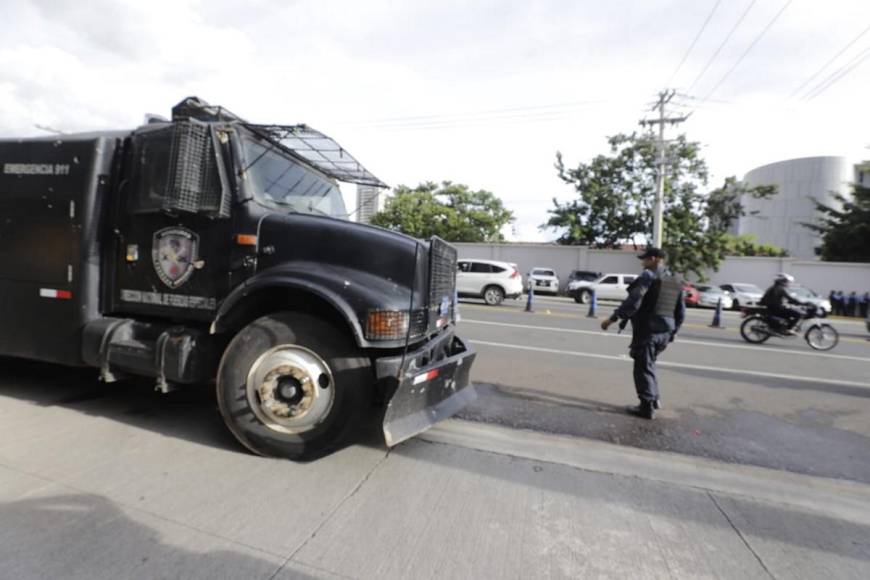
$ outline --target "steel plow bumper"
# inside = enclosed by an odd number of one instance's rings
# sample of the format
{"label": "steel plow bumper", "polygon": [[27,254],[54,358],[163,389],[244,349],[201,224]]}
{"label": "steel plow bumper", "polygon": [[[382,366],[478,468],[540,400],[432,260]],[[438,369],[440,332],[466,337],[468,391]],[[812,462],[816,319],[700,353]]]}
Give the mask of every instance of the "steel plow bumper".
{"label": "steel plow bumper", "polygon": [[405,355],[376,359],[376,371],[379,378],[394,377],[398,385],[388,403],[383,423],[383,428],[386,444],[391,447],[424,431],[435,424],[453,415],[477,397],[470,379],[470,372],[476,353],[459,338],[449,328],[431,341]]}

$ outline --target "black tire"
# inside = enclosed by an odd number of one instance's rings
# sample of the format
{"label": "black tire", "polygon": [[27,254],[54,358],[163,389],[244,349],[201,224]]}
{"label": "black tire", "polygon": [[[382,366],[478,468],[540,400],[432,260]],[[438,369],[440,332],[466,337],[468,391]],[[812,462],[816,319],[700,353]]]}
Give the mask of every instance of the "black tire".
{"label": "black tire", "polygon": [[483,295],[484,301],[491,306],[496,306],[501,304],[504,300],[505,295],[503,289],[500,287],[495,285],[491,285],[484,288]]}
{"label": "black tire", "polygon": [[808,345],[815,350],[824,351],[831,350],[838,344],[839,338],[839,334],[833,326],[827,323],[812,325],[805,333],[805,339]]}
{"label": "black tire", "polygon": [[[216,389],[220,412],[227,426],[241,444],[258,455],[304,460],[320,457],[338,448],[355,434],[363,416],[370,411],[373,376],[369,359],[361,356],[352,338],[324,319],[306,313],[280,312],[257,319],[244,328],[233,338],[223,355],[218,371]],[[283,385],[294,380],[288,369],[314,369],[317,385],[311,380],[296,381],[295,386],[306,384],[320,394],[315,397],[305,397],[306,389],[290,387],[295,397],[298,392],[300,407],[307,401],[311,408],[299,417],[314,423],[306,426],[286,426],[269,414],[269,410],[277,408],[266,405],[255,385]],[[321,366],[298,365],[279,363],[278,356],[297,357],[305,361],[314,361]],[[284,395],[283,386],[277,386],[268,393],[276,394],[272,404],[280,405],[287,400],[276,400]],[[311,401],[325,402],[327,397],[331,401],[328,408],[317,410]],[[273,370],[260,380],[252,380],[269,368]],[[298,417],[286,421],[298,421]]]}
{"label": "black tire", "polygon": [[579,294],[575,293],[573,296],[574,301],[579,304],[582,303],[581,300],[581,298]]}
{"label": "black tire", "polygon": [[745,341],[755,344],[760,344],[768,340],[771,336],[767,329],[767,324],[761,316],[750,316],[741,324],[740,331],[741,335]]}
{"label": "black tire", "polygon": [[740,305],[738,300],[736,299],[734,299],[732,305],[732,310],[737,311],[741,310],[740,309]]}
{"label": "black tire", "polygon": [[578,303],[584,304],[588,304],[591,300],[591,292],[588,290],[581,290],[578,295],[575,299]]}

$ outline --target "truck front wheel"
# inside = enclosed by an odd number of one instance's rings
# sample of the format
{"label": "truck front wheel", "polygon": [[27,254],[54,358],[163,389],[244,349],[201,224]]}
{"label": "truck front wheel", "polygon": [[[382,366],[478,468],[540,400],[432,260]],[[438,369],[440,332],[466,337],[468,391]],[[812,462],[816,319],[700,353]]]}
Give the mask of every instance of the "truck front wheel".
{"label": "truck front wheel", "polygon": [[327,321],[304,313],[281,312],[259,318],[241,330],[229,344],[222,358],[217,377],[217,397],[222,418],[236,438],[247,448],[257,454],[299,460],[316,458],[336,449],[355,433],[361,418],[370,408],[370,396],[373,377],[369,358],[361,357],[351,338]]}

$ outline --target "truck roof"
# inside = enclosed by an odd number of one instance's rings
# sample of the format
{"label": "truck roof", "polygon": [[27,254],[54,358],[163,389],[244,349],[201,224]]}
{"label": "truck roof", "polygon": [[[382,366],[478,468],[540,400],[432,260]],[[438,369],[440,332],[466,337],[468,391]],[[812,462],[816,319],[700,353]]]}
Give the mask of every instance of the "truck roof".
{"label": "truck roof", "polygon": [[67,133],[21,137],[0,137],[0,141],[35,142],[54,142],[59,141],[66,142],[89,141],[98,138],[123,138],[131,134],[132,130],[108,130],[104,131],[94,131],[74,133]]}

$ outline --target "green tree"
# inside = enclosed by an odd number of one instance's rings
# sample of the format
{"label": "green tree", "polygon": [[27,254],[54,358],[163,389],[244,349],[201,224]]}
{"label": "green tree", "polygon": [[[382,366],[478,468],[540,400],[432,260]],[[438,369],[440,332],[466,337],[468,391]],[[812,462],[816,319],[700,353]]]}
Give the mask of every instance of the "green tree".
{"label": "green tree", "polygon": [[803,224],[822,235],[822,245],[816,249],[822,260],[829,261],[862,262],[870,262],[870,188],[854,184],[851,200],[839,193],[834,195],[835,205],[829,205],[813,200],[820,217],[816,224]]}
{"label": "green tree", "polygon": [[[559,177],[575,189],[578,198],[564,204],[553,198],[554,208],[549,211],[551,217],[541,228],[556,228],[562,231],[559,243],[588,245],[598,248],[617,248],[626,243],[651,240],[653,223],[652,212],[655,194],[658,159],[655,136],[651,133],[609,136],[610,154],[597,156],[589,163],[581,163],[573,170],[565,167],[561,154],[557,153],[555,166]],[[681,135],[664,146],[667,163],[664,196],[664,247],[669,254],[671,267],[682,273],[692,273],[703,280],[706,269],[717,269],[725,253],[727,233],[735,219],[747,214],[740,200],[742,196],[768,197],[776,193],[773,186],[748,187],[729,176],[720,187],[705,193],[708,181],[708,171],[706,163],[700,154],[700,144]]]}
{"label": "green tree", "polygon": [[440,185],[433,182],[422,183],[413,189],[403,185],[398,186],[391,197],[387,200],[385,209],[373,216],[372,224],[420,238],[426,238],[436,235],[450,242],[490,242],[503,241],[502,227],[513,221],[513,213],[504,207],[500,199],[490,192],[484,190],[472,191],[465,185],[444,181]]}
{"label": "green tree", "polygon": [[788,257],[788,251],[770,244],[762,244],[758,243],[756,237],[750,234],[744,234],[736,236],[730,234],[725,236],[726,248],[724,253],[728,256],[752,256],[775,257]]}

